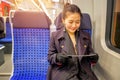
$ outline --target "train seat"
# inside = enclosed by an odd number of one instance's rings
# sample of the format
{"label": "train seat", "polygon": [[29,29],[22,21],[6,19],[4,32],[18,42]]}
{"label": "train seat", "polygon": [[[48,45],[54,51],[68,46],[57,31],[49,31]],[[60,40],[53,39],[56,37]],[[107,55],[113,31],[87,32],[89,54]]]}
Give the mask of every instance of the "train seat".
{"label": "train seat", "polygon": [[13,26],[13,46],[13,66],[14,64],[13,72],[10,78],[10,80],[46,80],[46,74],[48,66],[47,56],[48,50],[49,41],[50,37],[50,26],[51,22],[49,18],[48,18],[44,12],[36,11],[15,11],[14,16],[12,20]]}
{"label": "train seat", "polygon": [[[4,21],[3,17],[0,17],[0,40],[5,37],[4,30]],[[2,44],[0,44],[0,66],[5,62],[4,57],[4,47],[6,47]]]}
{"label": "train seat", "polygon": [[9,20],[9,17],[7,17],[5,23],[5,31],[6,29],[5,33],[5,37],[1,39],[0,38],[0,43],[4,44],[5,46],[4,53],[11,54],[12,52],[12,40],[11,27]]}
{"label": "train seat", "polygon": [[4,38],[5,37],[4,28],[4,21],[3,17],[0,17],[0,39]]}
{"label": "train seat", "polygon": [[8,42],[12,42],[12,36],[11,29],[11,25],[9,19],[9,17],[7,17],[6,20],[6,41]]}
{"label": "train seat", "polygon": [[90,14],[84,13],[81,15],[83,16],[81,22],[80,29],[87,32],[91,35],[92,35],[92,28],[91,19],[89,15]]}
{"label": "train seat", "polygon": [[[82,17],[83,15],[81,22],[80,29],[89,33],[90,33],[91,36],[92,34],[92,28],[91,19],[88,13],[82,13]],[[56,30],[58,30],[63,27],[62,20],[62,13],[60,13],[56,18],[54,21],[55,27],[56,25]]]}
{"label": "train seat", "polygon": [[5,46],[1,44],[0,45],[0,66],[5,62],[4,57],[4,48]]}

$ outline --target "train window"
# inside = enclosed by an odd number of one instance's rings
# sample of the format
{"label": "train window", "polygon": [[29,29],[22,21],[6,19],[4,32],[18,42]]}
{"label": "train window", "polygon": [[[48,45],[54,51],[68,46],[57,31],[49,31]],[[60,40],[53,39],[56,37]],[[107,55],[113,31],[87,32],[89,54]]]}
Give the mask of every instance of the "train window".
{"label": "train window", "polygon": [[8,13],[9,9],[8,6],[4,6],[4,16],[8,16],[10,14]]}
{"label": "train window", "polygon": [[107,13],[107,21],[106,36],[106,40],[109,47],[114,50],[118,52],[120,52],[120,7],[119,3],[120,5],[120,0],[108,0]]}
{"label": "train window", "polygon": [[119,3],[120,5],[120,0],[116,0],[115,4],[114,8],[115,6],[113,13],[113,22],[112,20],[113,24],[112,29],[111,35],[112,33],[111,37],[111,41],[114,46],[118,48],[120,48],[120,7]]}

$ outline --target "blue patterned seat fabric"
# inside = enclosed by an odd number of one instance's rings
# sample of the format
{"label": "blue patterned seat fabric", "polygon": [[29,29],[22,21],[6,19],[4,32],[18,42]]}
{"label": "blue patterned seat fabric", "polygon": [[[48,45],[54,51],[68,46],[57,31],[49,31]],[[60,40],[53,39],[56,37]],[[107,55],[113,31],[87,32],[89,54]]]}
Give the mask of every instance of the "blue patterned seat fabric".
{"label": "blue patterned seat fabric", "polygon": [[7,43],[11,42],[12,44],[12,40],[11,27],[9,22],[9,18],[7,16],[6,21],[6,26],[5,30],[6,28],[6,33],[4,38],[0,39],[0,42],[3,43]]}
{"label": "blue patterned seat fabric", "polygon": [[48,51],[48,47],[50,36],[50,31],[49,27],[50,25],[50,21],[49,19],[44,12],[40,12],[24,11],[16,11],[13,20],[13,38],[14,42],[13,59],[14,68],[13,71],[13,75],[12,75],[10,80],[46,80],[46,74],[48,66],[47,55]]}

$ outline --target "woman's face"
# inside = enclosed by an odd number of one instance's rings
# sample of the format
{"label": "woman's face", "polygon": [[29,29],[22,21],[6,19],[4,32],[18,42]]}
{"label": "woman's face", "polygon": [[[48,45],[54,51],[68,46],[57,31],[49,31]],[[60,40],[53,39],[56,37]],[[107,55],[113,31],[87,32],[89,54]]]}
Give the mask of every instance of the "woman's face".
{"label": "woman's face", "polygon": [[75,13],[67,12],[66,15],[65,19],[62,20],[65,27],[69,34],[70,33],[75,33],[75,32],[80,26],[80,24],[81,20],[80,22],[81,18],[79,13]]}

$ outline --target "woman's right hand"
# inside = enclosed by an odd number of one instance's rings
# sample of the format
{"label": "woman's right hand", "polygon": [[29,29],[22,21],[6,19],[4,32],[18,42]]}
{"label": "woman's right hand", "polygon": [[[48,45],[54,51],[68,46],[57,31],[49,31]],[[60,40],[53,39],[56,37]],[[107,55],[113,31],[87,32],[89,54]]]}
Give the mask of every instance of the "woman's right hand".
{"label": "woman's right hand", "polygon": [[59,53],[56,55],[56,59],[57,63],[60,63],[58,64],[63,65],[67,63],[69,57],[65,54],[61,53]]}

